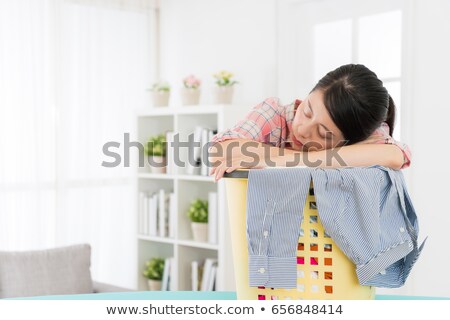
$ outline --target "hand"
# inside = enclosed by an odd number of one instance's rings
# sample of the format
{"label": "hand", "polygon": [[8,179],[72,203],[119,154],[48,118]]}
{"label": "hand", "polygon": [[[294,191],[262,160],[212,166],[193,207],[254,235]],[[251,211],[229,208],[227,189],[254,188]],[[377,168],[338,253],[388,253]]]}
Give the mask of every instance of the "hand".
{"label": "hand", "polygon": [[[264,160],[264,154],[260,148],[250,148],[249,150],[252,156],[244,155],[241,150],[241,146],[238,141],[234,140],[235,141],[229,140],[221,144],[223,152],[218,156],[210,156],[209,160],[213,167],[210,171],[209,176],[214,174],[216,182],[222,178],[225,172],[228,173],[232,172],[239,168],[263,168],[266,166]],[[226,150],[228,146],[230,149]],[[230,154],[229,150],[231,150],[231,156]]]}
{"label": "hand", "polygon": [[380,134],[373,134],[370,136],[365,140],[355,143],[355,145],[362,144],[382,144],[386,143],[386,139],[390,138]]}

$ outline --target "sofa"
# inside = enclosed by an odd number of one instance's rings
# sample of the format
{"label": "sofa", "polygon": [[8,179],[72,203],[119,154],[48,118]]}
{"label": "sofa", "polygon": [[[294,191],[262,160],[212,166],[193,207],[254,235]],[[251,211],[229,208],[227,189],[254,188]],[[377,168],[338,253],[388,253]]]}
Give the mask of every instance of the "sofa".
{"label": "sofa", "polygon": [[83,294],[109,292],[117,292],[134,291],[128,289],[94,281],[92,280],[90,271],[91,259],[91,248],[89,244],[78,244],[69,246],[43,250],[11,252],[0,251],[0,298],[10,298],[40,296],[57,295]]}

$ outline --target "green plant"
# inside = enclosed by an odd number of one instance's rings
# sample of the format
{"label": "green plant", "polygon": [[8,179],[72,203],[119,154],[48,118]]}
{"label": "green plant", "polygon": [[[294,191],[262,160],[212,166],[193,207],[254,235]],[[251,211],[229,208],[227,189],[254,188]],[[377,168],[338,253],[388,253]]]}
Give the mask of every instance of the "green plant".
{"label": "green plant", "polygon": [[197,198],[193,201],[192,201],[189,209],[187,214],[190,219],[192,222],[207,223],[208,221],[208,201]]}
{"label": "green plant", "polygon": [[143,273],[143,275],[147,278],[151,280],[162,280],[164,269],[164,267],[165,259],[155,257],[150,260],[146,262],[146,267]]}
{"label": "green plant", "polygon": [[216,79],[216,84],[219,86],[232,86],[238,82],[230,79],[234,76],[231,72],[225,71],[223,70],[218,73],[214,74],[214,78]]}
{"label": "green plant", "polygon": [[150,91],[157,92],[170,92],[170,84],[167,82],[163,81],[159,81],[159,82],[154,83],[151,89],[149,89]]}
{"label": "green plant", "polygon": [[166,138],[164,134],[160,134],[160,135],[150,137],[144,147],[145,154],[149,156],[165,156],[166,154]]}

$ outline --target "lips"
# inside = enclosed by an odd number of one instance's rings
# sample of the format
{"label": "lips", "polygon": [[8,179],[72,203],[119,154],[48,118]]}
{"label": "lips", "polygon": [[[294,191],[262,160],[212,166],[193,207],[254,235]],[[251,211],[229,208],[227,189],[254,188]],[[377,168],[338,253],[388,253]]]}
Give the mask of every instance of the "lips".
{"label": "lips", "polygon": [[294,135],[292,135],[292,140],[295,144],[299,146],[303,146],[303,145],[300,141],[296,139]]}

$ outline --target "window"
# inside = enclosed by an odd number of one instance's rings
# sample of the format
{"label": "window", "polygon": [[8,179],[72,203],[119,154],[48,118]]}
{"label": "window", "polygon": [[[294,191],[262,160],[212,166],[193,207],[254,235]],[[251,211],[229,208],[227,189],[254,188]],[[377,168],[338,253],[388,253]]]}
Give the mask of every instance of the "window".
{"label": "window", "polygon": [[341,65],[351,63],[359,63],[363,64],[376,73],[383,82],[394,100],[397,108],[394,138],[401,141],[401,98],[404,81],[402,77],[402,50],[403,38],[404,3],[400,0],[367,1],[347,0],[302,1],[285,1],[280,6],[280,27],[279,66],[280,70],[279,85],[280,97],[290,100],[294,98],[298,98],[300,94],[306,95],[315,83],[327,73]]}

